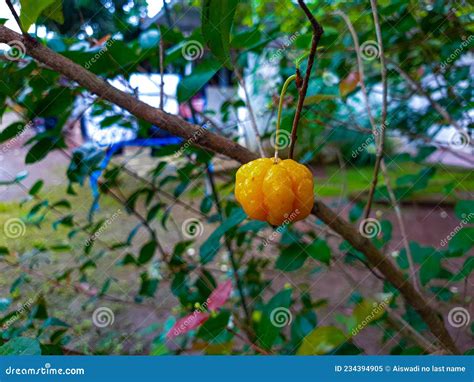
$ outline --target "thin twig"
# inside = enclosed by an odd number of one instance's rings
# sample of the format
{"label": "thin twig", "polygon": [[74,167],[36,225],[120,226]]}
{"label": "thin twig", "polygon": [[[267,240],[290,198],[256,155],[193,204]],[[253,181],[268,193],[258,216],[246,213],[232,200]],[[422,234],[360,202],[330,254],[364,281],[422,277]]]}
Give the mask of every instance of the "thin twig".
{"label": "thin twig", "polygon": [[159,46],[159,57],[160,79],[160,109],[163,110],[164,108],[164,42],[163,37],[161,33],[161,28],[159,28],[160,35]]}
{"label": "thin twig", "polygon": [[[362,59],[360,51],[360,46],[358,37],[354,27],[350,19],[344,12],[337,10],[333,14],[340,16],[346,24],[352,37],[355,49],[361,91],[365,101],[365,105],[375,141],[377,142],[378,131],[375,120],[373,116],[369,100],[367,89],[365,85],[365,76]],[[380,166],[381,156],[377,155],[376,162],[374,168],[374,174],[369,191],[368,201],[367,202],[364,213],[364,218],[367,218],[370,214],[370,210],[373,200],[374,193],[377,185]]]}
{"label": "thin twig", "polygon": [[313,31],[311,46],[307,63],[306,73],[300,88],[300,79],[299,68],[297,71],[297,83],[299,96],[296,110],[292,126],[291,138],[289,150],[289,158],[292,159],[294,155],[294,150],[297,138],[297,131],[308,87],[312,69],[318,45],[323,34],[324,30],[312,14],[303,0],[298,0],[298,3],[306,15],[311,24]]}
{"label": "thin twig", "polygon": [[416,269],[414,263],[413,258],[407,236],[407,233],[403,218],[400,205],[398,202],[394,192],[391,185],[391,182],[387,167],[386,168],[385,160],[382,159],[381,164],[381,168],[384,179],[384,182],[388,192],[391,203],[395,211],[396,216],[400,230],[409,266],[410,275],[413,281],[413,284],[416,290],[421,294],[421,293],[417,277]]}
{"label": "thin twig", "polygon": [[[354,42],[360,78],[360,84],[367,112],[374,136],[375,141],[379,133],[373,116],[365,83],[365,78],[358,37],[356,32],[348,16],[341,11],[334,12],[343,18],[352,36]],[[411,254],[411,252],[406,234],[406,230],[401,215],[401,209],[391,187],[390,180],[388,177],[388,171],[384,171],[384,176],[385,184],[389,193],[392,205],[394,207],[402,236],[410,268],[410,272],[414,280],[414,287],[417,292],[420,292],[416,278],[416,272]],[[386,168],[382,154],[375,163],[374,174],[371,185],[364,215],[364,220],[370,215],[370,208],[378,181],[378,175],[381,168]],[[386,70],[383,75],[384,88],[383,93],[384,105],[383,118],[386,119],[386,93],[387,89],[386,76]],[[379,31],[376,37],[381,40],[380,25],[378,25]],[[380,57],[384,57],[381,65],[385,67],[385,57],[382,53]],[[385,133],[385,124],[382,122],[381,130]],[[378,17],[374,16],[374,20],[378,21]]]}
{"label": "thin twig", "polygon": [[[229,255],[231,262],[232,269],[239,293],[240,298],[246,319],[246,324],[249,332],[249,336],[254,337],[254,335],[250,332],[251,324],[251,316],[249,308],[246,299],[245,295],[242,281],[239,274],[239,264],[238,266],[231,244],[231,242],[226,234],[225,236],[225,242]],[[213,196],[221,223],[223,223],[224,216],[220,202],[218,193],[214,178],[212,171],[207,166],[207,172],[208,178],[210,183]]]}
{"label": "thin twig", "polygon": [[257,124],[254,111],[252,105],[249,93],[244,78],[235,64],[234,65],[234,72],[242,89],[243,89],[246,101],[246,105],[249,113],[251,125],[255,135],[258,149],[259,153],[261,157],[265,157],[262,144],[260,133],[259,133]]}
{"label": "thin twig", "polygon": [[5,0],[13,16],[21,31],[24,36],[28,36],[28,35],[27,31],[25,31],[22,25],[19,17],[11,1],[12,0]]}
{"label": "thin twig", "polygon": [[[384,52],[383,43],[380,24],[378,16],[376,0],[371,0],[371,5],[376,33],[380,58],[381,70],[381,78],[383,91],[382,100],[382,112],[380,124],[380,130],[374,137],[377,146],[376,157],[372,181],[369,191],[369,195],[364,214],[364,219],[367,219],[370,215],[371,208],[376,187],[378,182],[378,178],[380,169],[380,165],[383,159],[385,142],[385,135],[387,111],[387,99],[388,93],[386,64]],[[360,57],[360,50],[356,52]]]}
{"label": "thin twig", "polygon": [[234,335],[249,345],[256,351],[261,354],[265,355],[269,355],[273,354],[260,347],[237,332],[230,328],[226,328],[226,330],[230,333]]}
{"label": "thin twig", "polygon": [[344,12],[338,10],[333,13],[339,16],[343,19],[347,26],[352,37],[355,49],[356,56],[359,76],[359,81],[362,93],[366,102],[366,108],[368,111],[368,116],[372,131],[375,137],[377,134],[377,130],[375,121],[373,117],[369,100],[367,89],[365,85],[365,76],[363,67],[362,58],[360,52],[360,46],[358,37],[353,25],[349,18]]}

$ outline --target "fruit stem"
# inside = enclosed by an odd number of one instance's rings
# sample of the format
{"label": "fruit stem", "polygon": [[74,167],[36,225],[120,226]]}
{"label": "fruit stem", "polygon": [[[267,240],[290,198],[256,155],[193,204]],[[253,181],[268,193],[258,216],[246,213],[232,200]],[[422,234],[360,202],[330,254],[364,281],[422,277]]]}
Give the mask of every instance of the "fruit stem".
{"label": "fruit stem", "polygon": [[286,80],[281,91],[279,102],[277,121],[276,127],[275,142],[274,149],[275,147],[275,154],[274,158],[275,164],[278,162],[279,134],[280,126],[281,114],[283,106],[283,102],[286,91],[291,82],[295,80],[296,79],[296,75],[294,74],[286,79]]}
{"label": "fruit stem", "polygon": [[296,59],[295,63],[296,69],[300,69],[301,62],[307,57],[309,56],[310,52],[307,52],[305,53],[298,58]]}

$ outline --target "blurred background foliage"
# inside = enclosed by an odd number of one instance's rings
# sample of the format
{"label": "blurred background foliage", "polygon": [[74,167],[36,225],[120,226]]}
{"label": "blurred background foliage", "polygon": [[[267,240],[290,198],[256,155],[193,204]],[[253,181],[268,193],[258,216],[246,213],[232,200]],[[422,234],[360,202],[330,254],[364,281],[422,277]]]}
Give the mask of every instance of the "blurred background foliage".
{"label": "blurred background foliage", "polygon": [[[313,216],[304,223],[274,229],[263,223],[246,220],[232,195],[235,165],[202,149],[173,145],[153,150],[151,157],[140,148],[114,157],[99,181],[101,210],[92,215],[89,178],[102,161],[104,152],[78,136],[78,105],[91,95],[84,89],[26,55],[18,60],[0,59],[0,115],[15,113],[19,118],[0,133],[5,159],[30,122],[55,117],[54,126],[25,135],[25,165],[35,165],[52,157],[55,165],[30,176],[43,178],[32,183],[8,161],[2,160],[2,187],[24,188],[20,202],[0,199],[0,225],[6,227],[11,218],[20,219],[27,233],[19,237],[0,237],[0,321],[2,328],[0,354],[27,352],[49,354],[171,354],[192,353],[221,354],[423,354],[434,351],[399,329],[402,322],[436,345],[422,320],[391,285],[368,267],[364,255],[327,231]],[[311,29],[297,2],[253,0],[223,1],[236,12],[234,18],[222,18],[216,31],[211,18],[220,18],[217,1],[171,1],[150,15],[150,1],[42,0],[37,2],[21,1],[21,16],[38,7],[30,32],[44,44],[105,79],[120,81],[128,92],[136,91],[130,84],[132,74],[160,74],[160,45],[163,47],[163,73],[178,75],[177,102],[184,106],[211,87],[234,89],[222,96],[217,110],[206,106],[197,119],[192,107],[192,120],[242,143],[248,131],[237,118],[251,99],[267,154],[272,156],[271,135],[274,131],[277,101],[283,81],[295,72],[295,60],[310,49]],[[434,102],[465,130],[467,138],[472,132],[472,4],[462,1],[434,1],[378,0],[385,54],[388,58],[389,93],[386,150],[391,186],[398,202],[402,204],[411,238],[409,246],[422,292],[446,317],[451,308],[472,304],[468,286],[473,264],[472,146],[467,145],[468,153],[452,150],[453,123],[441,115]],[[315,176],[315,193],[358,224],[370,184],[375,147],[361,91],[353,40],[343,20],[333,12],[343,11],[352,22],[361,43],[377,41],[369,1],[307,1],[309,7],[324,28],[300,126],[296,158],[310,166]],[[390,209],[389,191],[381,180],[375,194],[379,232],[371,240],[408,275],[407,252]],[[219,283],[238,274],[230,301],[199,328],[171,341],[165,336],[177,319],[198,309]],[[97,98],[89,108],[103,129],[115,125],[136,131],[137,137],[149,138],[152,126]],[[381,111],[380,62],[368,52],[363,62],[370,104],[378,121]],[[281,127],[290,132],[297,98],[297,89],[289,87]],[[91,317],[100,306],[112,306],[116,321],[108,327],[98,327]],[[464,353],[472,347],[473,326],[450,330]],[[454,167],[428,158],[443,148],[463,158],[463,166]],[[183,51],[191,42],[202,48],[197,58],[189,61]],[[442,209],[450,222],[424,223],[428,216]],[[133,171],[133,160],[148,164],[146,171]],[[275,324],[275,311],[287,316],[283,326]],[[200,21],[201,11],[210,13],[209,25]],[[192,232],[186,232],[183,221],[193,220]],[[454,238],[441,243],[456,228]],[[342,278],[353,285],[340,286]],[[428,208],[418,212],[417,203]]]}

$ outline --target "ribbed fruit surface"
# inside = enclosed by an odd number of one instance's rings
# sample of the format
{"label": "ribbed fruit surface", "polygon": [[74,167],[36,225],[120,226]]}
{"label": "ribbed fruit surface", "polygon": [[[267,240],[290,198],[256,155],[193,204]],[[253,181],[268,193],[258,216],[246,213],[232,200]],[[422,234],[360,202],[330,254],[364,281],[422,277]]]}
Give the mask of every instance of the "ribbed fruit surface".
{"label": "ribbed fruit surface", "polygon": [[261,158],[250,162],[240,167],[236,174],[235,197],[250,218],[268,222],[273,225],[280,225],[287,220],[291,222],[304,219],[310,214],[314,202],[313,185],[313,176],[307,167],[291,159],[279,160],[275,165],[274,158]]}

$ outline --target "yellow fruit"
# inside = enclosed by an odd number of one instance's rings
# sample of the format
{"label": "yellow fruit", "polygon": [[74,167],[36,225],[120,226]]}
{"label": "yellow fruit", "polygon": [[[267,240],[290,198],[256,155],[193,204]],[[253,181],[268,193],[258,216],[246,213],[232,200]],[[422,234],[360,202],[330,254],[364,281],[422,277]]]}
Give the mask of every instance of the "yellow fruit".
{"label": "yellow fruit", "polygon": [[241,166],[237,172],[236,176],[235,197],[250,218],[263,221],[267,221],[271,224],[277,226],[286,221],[292,222],[306,218],[310,213],[314,203],[313,184],[313,176],[307,167],[291,159],[279,160],[276,164],[273,158],[260,158]]}

